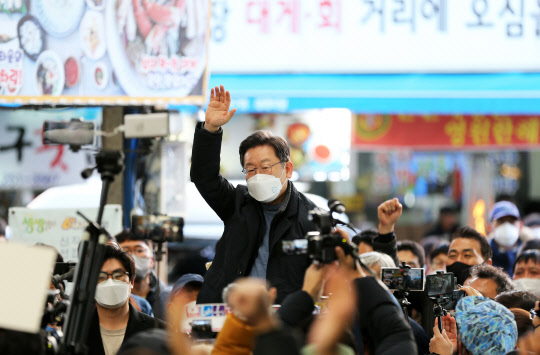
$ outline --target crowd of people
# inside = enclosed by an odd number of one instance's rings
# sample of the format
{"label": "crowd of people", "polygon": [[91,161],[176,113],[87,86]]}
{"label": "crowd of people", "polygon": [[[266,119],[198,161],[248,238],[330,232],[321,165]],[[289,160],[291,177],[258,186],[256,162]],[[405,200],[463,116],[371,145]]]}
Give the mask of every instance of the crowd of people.
{"label": "crowd of people", "polygon": [[[191,178],[206,201],[224,222],[224,232],[216,247],[215,257],[205,274],[184,274],[170,288],[156,276],[152,242],[136,238],[128,229],[109,240],[97,281],[94,313],[89,321],[89,332],[85,343],[89,354],[170,354],[181,355],[204,354],[326,354],[439,354],[540,354],[540,241],[532,227],[527,231],[515,204],[506,200],[495,203],[490,213],[490,233],[486,236],[467,226],[460,226],[452,208],[442,209],[439,223],[420,241],[403,240],[396,236],[395,226],[402,214],[402,206],[397,198],[382,202],[377,208],[378,229],[362,231],[351,238],[343,231],[335,229],[327,237],[340,243],[321,246],[330,262],[318,262],[306,254],[287,255],[282,252],[281,242],[304,238],[318,227],[308,215],[316,206],[289,181],[294,169],[286,140],[264,131],[257,131],[245,139],[239,147],[240,162],[246,177],[246,185],[233,186],[220,173],[220,152],[224,126],[236,113],[230,109],[231,95],[221,86],[212,89],[205,120],[197,125],[193,145]],[[218,333],[202,337],[197,332],[185,333],[183,327],[190,307],[195,304],[224,303],[231,309]],[[8,330],[0,330],[0,354],[22,353],[33,343]],[[45,325],[49,331],[62,331],[53,321]],[[433,280],[420,287],[419,278]],[[384,274],[390,267],[398,271]],[[353,248],[339,246],[342,241]]]}

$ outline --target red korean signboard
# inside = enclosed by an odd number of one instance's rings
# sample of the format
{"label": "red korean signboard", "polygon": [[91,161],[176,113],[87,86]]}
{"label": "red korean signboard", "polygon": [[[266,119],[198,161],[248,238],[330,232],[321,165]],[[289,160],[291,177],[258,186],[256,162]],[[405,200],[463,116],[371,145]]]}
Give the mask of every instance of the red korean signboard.
{"label": "red korean signboard", "polygon": [[354,116],[352,144],[353,149],[366,149],[392,147],[408,147],[416,149],[444,150],[452,149],[514,148],[512,149],[540,147],[540,115],[535,116],[466,115],[401,115],[397,114],[383,115],[358,114]]}

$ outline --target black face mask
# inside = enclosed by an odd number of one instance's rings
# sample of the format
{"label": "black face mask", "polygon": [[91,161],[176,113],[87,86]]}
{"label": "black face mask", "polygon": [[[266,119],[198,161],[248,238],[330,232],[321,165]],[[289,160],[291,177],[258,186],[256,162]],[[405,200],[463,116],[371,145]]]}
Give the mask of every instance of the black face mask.
{"label": "black face mask", "polygon": [[464,285],[465,281],[471,276],[470,273],[471,269],[474,265],[473,266],[465,264],[461,262],[455,262],[451,265],[446,267],[447,272],[452,272],[457,279],[458,284],[463,285]]}

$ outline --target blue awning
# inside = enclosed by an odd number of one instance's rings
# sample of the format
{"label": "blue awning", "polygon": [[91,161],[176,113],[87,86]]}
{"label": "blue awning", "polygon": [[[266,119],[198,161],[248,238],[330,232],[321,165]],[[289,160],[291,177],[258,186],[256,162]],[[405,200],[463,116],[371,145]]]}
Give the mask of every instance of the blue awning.
{"label": "blue awning", "polygon": [[210,78],[209,86],[224,85],[231,93],[233,100],[232,106],[237,108],[240,112],[289,112],[299,110],[322,108],[347,108],[355,112],[369,113],[468,114],[540,114],[540,73],[503,73],[501,74],[424,74],[344,75],[326,74],[316,75],[304,74],[252,75],[213,74]]}

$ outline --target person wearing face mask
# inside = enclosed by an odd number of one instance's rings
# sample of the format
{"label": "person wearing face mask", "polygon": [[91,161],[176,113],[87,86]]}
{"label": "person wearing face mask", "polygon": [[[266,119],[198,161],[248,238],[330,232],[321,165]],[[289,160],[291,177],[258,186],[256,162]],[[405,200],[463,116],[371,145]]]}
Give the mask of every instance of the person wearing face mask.
{"label": "person wearing face mask", "polygon": [[531,292],[540,297],[540,250],[531,249],[533,250],[527,250],[518,256],[513,267],[514,272],[513,277],[514,282],[518,290],[526,290]]}
{"label": "person wearing face mask", "polygon": [[452,235],[448,251],[448,255],[446,263],[446,272],[452,272],[457,279],[459,285],[464,285],[466,280],[470,277],[471,267],[476,265],[485,264],[492,265],[492,250],[486,238],[474,229],[469,227],[460,227]]}
{"label": "person wearing face mask", "polygon": [[246,179],[246,185],[233,186],[220,173],[220,156],[223,127],[233,116],[237,109],[230,110],[231,94],[222,87],[211,88],[210,101],[205,114],[205,121],[197,124],[194,135],[190,176],[196,187],[208,204],[224,222],[224,232],[216,247],[215,257],[204,278],[204,282],[197,299],[198,303],[221,302],[222,289],[237,278],[248,276],[266,279],[277,289],[276,303],[280,303],[287,294],[301,289],[304,274],[310,263],[309,258],[305,255],[283,255],[281,241],[304,238],[307,232],[317,230],[315,224],[308,219],[309,211],[314,209],[316,205],[296,189],[290,180],[293,170],[289,147],[285,139],[273,135],[267,131],[257,131],[246,138],[240,145],[239,152],[241,167]]}
{"label": "person wearing face mask", "polygon": [[519,212],[515,204],[508,201],[500,201],[495,204],[490,214],[490,219],[493,230],[490,236],[491,238],[490,245],[493,251],[493,265],[500,267],[512,277],[513,272],[512,267],[515,261],[517,253],[521,244],[519,237],[522,224]]}
{"label": "person wearing face mask", "polygon": [[[130,229],[125,229],[115,237],[121,249],[131,255],[135,264],[135,277],[134,286],[132,294],[136,296],[135,299],[141,305],[140,297],[145,300],[152,306],[152,313],[160,319],[164,320],[167,305],[169,300],[170,292],[170,288],[159,279],[153,270],[154,266],[154,261],[151,242],[147,240],[136,239]],[[155,311],[156,305],[156,290],[158,281],[160,284],[159,309],[157,315]]]}
{"label": "person wearing face mask", "polygon": [[[96,309],[90,321],[89,331],[86,343],[89,355],[113,355],[117,353],[121,345],[135,333],[155,327],[155,319],[136,310],[129,302],[130,294],[133,288],[135,269],[133,258],[127,253],[116,247],[107,244],[105,252],[104,261],[98,276],[98,282],[95,293]],[[163,329],[166,323],[159,321],[158,326]]]}

